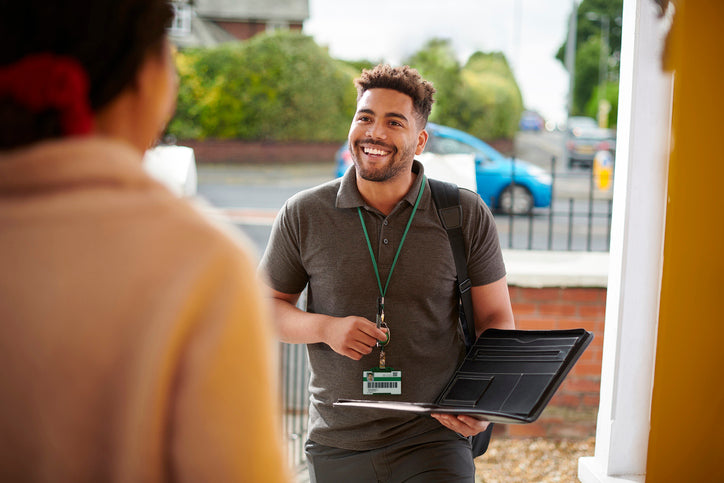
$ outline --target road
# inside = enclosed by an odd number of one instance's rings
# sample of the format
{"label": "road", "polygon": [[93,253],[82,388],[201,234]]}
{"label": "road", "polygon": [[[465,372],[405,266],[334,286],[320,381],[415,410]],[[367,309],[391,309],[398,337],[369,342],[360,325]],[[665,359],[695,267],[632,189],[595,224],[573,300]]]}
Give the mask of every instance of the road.
{"label": "road", "polygon": [[[260,252],[266,246],[272,221],[277,212],[289,197],[302,190],[333,179],[334,165],[332,159],[315,164],[261,165],[198,165],[199,195],[209,211],[224,216],[250,236]],[[608,247],[611,192],[591,191],[590,170],[580,168],[570,169],[562,162],[556,162],[554,173],[554,201],[552,210],[538,208],[530,218],[495,215],[503,247],[521,249],[587,250],[606,251]],[[562,133],[518,133],[515,144],[515,156],[550,170],[553,156],[560,160],[563,149]]]}

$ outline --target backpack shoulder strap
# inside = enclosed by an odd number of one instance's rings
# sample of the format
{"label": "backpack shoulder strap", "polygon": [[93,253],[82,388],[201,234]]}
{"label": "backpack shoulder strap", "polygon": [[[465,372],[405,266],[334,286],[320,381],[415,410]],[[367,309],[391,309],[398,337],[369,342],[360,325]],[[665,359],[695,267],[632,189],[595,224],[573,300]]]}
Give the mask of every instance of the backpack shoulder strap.
{"label": "backpack shoulder strap", "polygon": [[474,312],[470,290],[472,285],[468,276],[464,237],[462,228],[463,218],[459,195],[459,190],[456,184],[428,178],[431,189],[433,199],[443,226],[447,232],[456,267],[458,287],[458,294],[461,301],[461,308],[460,319],[466,339],[466,345],[469,349],[475,341]]}

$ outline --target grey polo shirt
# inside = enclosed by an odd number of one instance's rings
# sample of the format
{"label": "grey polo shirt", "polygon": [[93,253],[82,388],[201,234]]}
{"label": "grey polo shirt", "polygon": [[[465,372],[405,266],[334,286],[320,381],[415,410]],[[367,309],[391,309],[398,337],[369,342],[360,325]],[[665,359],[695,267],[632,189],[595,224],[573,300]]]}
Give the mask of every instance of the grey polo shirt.
{"label": "grey polo shirt", "polygon": [[[379,349],[357,362],[338,354],[324,343],[307,345],[311,369],[310,439],[324,445],[353,450],[366,450],[383,446],[424,432],[440,424],[433,418],[400,412],[360,408],[335,408],[331,405],[339,398],[432,402],[442,390],[464,356],[465,349],[459,322],[455,288],[456,272],[450,245],[432,200],[429,184],[425,183],[423,194],[393,272],[385,298],[385,317],[391,336],[386,352],[386,365],[402,372],[402,395],[362,395],[362,372],[379,365]],[[423,166],[415,160],[412,171],[419,173],[410,190],[388,216],[367,205],[357,189],[354,166],[343,177],[299,193],[288,200],[277,217],[261,265],[274,289],[284,293],[299,293],[308,285],[307,311],[341,317],[355,315],[374,321],[379,290],[357,208],[361,208],[379,270],[383,288],[422,183]],[[460,193],[470,280],[475,287],[502,279],[505,271],[493,216],[476,193],[461,188]]]}

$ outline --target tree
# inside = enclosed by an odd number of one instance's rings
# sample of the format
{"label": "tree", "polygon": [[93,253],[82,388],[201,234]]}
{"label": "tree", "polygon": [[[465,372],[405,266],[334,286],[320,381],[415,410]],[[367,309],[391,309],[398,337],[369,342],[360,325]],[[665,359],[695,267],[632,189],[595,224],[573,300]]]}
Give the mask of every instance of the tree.
{"label": "tree", "polygon": [[[602,27],[601,16],[607,16],[609,20],[608,45],[608,78],[604,81],[618,83],[619,60],[621,47],[621,38],[620,19],[622,14],[623,0],[582,0],[578,7],[576,14],[576,57],[574,77],[575,81],[573,99],[572,114],[583,114],[599,82],[599,61],[601,53]],[[564,64],[567,42],[564,42],[558,51],[556,58]],[[594,43],[598,48],[594,49]]]}
{"label": "tree", "polygon": [[469,123],[469,133],[488,139],[513,138],[518,129],[518,125],[523,108],[522,96],[512,71],[503,53],[499,52],[488,53],[476,52],[468,60],[463,70],[464,88],[463,92],[465,101],[461,110],[461,116]]}
{"label": "tree", "polygon": [[[208,49],[190,49],[179,52],[176,57],[179,74],[181,78],[177,111],[167,131],[180,139],[204,138],[276,141],[339,142],[345,138],[355,110],[356,91],[353,82],[363,69],[377,65],[367,61],[343,62],[330,57],[327,50],[317,45],[312,38],[299,33],[285,31],[258,35],[246,41],[230,43]],[[522,108],[520,91],[503,53],[487,53],[477,52],[470,57],[464,67],[460,65],[448,40],[433,39],[405,62],[420,71],[438,89],[430,120],[458,128],[484,139],[513,138]]]}
{"label": "tree", "polygon": [[180,52],[176,57],[181,79],[177,112],[169,127],[169,132],[180,138],[200,138],[237,139],[263,141],[340,141],[345,138],[355,107],[354,72],[349,66],[330,57],[326,50],[315,43],[312,38],[296,32],[281,31],[258,35],[247,41],[230,43],[209,49],[197,49]]}
{"label": "tree", "polygon": [[574,115],[579,115],[583,114],[584,108],[590,99],[594,90],[599,85],[599,64],[601,48],[601,42],[599,37],[595,36],[586,40],[583,44],[579,44],[576,52],[575,71],[576,72],[573,96]]}
{"label": "tree", "polygon": [[433,39],[406,61],[408,65],[417,69],[423,77],[432,82],[437,91],[436,100],[430,117],[431,121],[460,129],[481,138],[490,140],[502,138],[512,138],[515,134],[522,109],[522,97],[517,83],[504,55],[500,52],[490,53],[476,52],[468,60],[464,66],[460,66],[448,39]]}
{"label": "tree", "polygon": [[[605,84],[602,98],[608,102],[610,106],[610,110],[608,115],[609,125],[615,125],[617,120],[619,86],[619,82],[610,82]],[[586,105],[584,114],[590,117],[597,118],[599,108],[598,101],[598,94],[599,86],[596,86],[589,101]]]}
{"label": "tree", "polygon": [[406,65],[416,68],[425,79],[433,83],[436,90],[436,98],[431,115],[431,120],[453,127],[459,127],[459,112],[464,103],[461,92],[463,88],[461,74],[461,68],[449,40],[445,39],[432,39],[421,49],[405,61]]}

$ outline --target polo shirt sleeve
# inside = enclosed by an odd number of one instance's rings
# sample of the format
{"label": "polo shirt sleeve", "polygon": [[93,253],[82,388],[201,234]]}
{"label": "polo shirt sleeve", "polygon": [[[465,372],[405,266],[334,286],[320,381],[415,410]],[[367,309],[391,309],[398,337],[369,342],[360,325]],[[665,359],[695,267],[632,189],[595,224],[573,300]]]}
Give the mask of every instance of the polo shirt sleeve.
{"label": "polo shirt sleeve", "polygon": [[293,208],[292,200],[287,201],[277,216],[273,224],[270,238],[260,264],[260,269],[267,278],[270,285],[273,289],[283,293],[294,294],[302,292],[309,279],[301,257],[300,231],[299,226],[300,218]]}
{"label": "polo shirt sleeve", "polygon": [[465,189],[460,189],[460,197],[464,212],[464,235],[465,233],[469,277],[473,286],[485,285],[499,280],[505,276],[506,272],[501,250],[498,233],[494,218],[489,208],[477,194]]}

